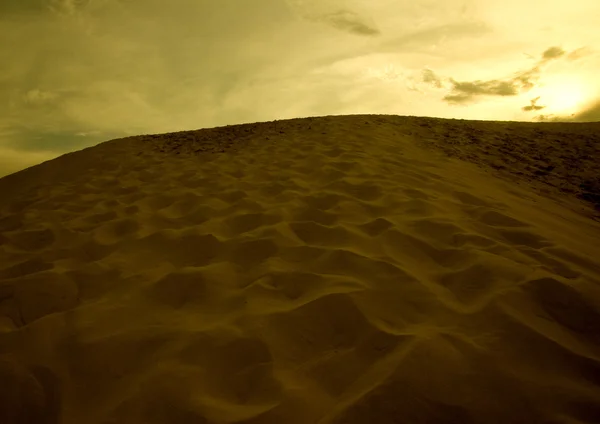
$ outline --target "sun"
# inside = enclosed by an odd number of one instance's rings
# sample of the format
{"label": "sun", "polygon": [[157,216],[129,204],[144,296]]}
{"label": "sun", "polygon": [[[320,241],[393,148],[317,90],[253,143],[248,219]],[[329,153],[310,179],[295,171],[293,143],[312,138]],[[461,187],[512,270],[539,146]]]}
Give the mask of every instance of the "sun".
{"label": "sun", "polygon": [[581,83],[580,82],[565,79],[551,82],[540,88],[537,94],[540,96],[540,102],[547,106],[547,109],[557,113],[575,112],[582,104],[586,97],[586,93]]}

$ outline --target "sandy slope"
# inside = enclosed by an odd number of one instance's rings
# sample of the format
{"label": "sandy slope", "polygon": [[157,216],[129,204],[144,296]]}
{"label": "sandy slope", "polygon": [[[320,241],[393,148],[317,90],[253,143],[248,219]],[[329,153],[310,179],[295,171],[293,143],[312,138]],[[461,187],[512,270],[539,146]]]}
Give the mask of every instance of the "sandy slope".
{"label": "sandy slope", "polygon": [[[590,180],[599,157],[569,169],[567,149],[546,149],[563,184],[539,183],[549,175],[518,173],[522,162],[509,161],[496,142],[510,130],[474,122],[360,115],[292,120],[116,140],[58,158],[0,180],[0,423],[126,424],[159,423],[323,423],[592,423],[600,418],[600,266],[597,261],[600,227],[585,204],[575,198],[581,180]],[[584,127],[561,129],[565,146],[593,140],[597,124],[588,124],[588,135],[573,135]],[[457,133],[479,137],[461,149],[447,140]],[[535,158],[519,145],[528,164],[548,158]],[[505,166],[501,176],[492,175],[493,164]],[[475,164],[446,156],[449,150]],[[550,135],[547,124],[531,124]],[[538,135],[540,146],[553,137]],[[541,184],[553,199],[540,196]],[[510,137],[529,134],[516,129]]]}

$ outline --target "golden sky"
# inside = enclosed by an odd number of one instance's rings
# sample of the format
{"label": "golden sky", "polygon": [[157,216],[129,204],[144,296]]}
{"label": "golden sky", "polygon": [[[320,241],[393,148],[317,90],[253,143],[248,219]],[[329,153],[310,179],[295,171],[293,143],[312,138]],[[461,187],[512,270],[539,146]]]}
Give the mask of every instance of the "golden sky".
{"label": "golden sky", "polygon": [[157,133],[308,116],[354,114],[391,114],[489,120],[545,121],[552,120],[600,121],[600,47],[600,0],[81,0],[0,0],[0,136],[0,176],[106,140],[135,134]]}

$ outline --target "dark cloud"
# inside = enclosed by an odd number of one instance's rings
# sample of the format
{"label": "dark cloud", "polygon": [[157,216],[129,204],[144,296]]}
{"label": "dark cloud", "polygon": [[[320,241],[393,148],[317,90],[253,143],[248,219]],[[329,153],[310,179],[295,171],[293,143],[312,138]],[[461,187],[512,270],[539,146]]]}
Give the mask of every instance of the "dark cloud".
{"label": "dark cloud", "polygon": [[596,122],[600,121],[600,99],[597,99],[596,101],[573,116],[572,120],[578,122]]}
{"label": "dark cloud", "polygon": [[423,81],[431,84],[438,88],[442,88],[442,84],[441,80],[433,71],[429,69],[425,69],[422,73],[423,75]]}
{"label": "dark cloud", "polygon": [[380,31],[376,28],[367,24],[357,13],[347,10],[339,10],[335,12],[322,15],[315,19],[326,23],[337,29],[362,36],[375,36],[380,34]]}
{"label": "dark cloud", "polygon": [[537,97],[529,101],[532,103],[528,106],[523,107],[522,110],[525,111],[540,110],[545,108],[547,106],[540,106],[536,105],[537,102],[540,98],[540,96]]}
{"label": "dark cloud", "polygon": [[535,117],[536,120],[544,122],[600,122],[600,99],[596,99],[593,103],[586,107],[582,110],[576,113],[569,115],[543,114]]}
{"label": "dark cloud", "polygon": [[515,75],[510,81],[521,86],[522,90],[527,91],[533,88],[535,84],[539,79],[541,71],[539,66],[536,65],[532,68],[528,70],[515,73]]}
{"label": "dark cloud", "polygon": [[467,103],[474,100],[478,96],[514,96],[527,91],[531,90],[540,79],[542,65],[549,61],[557,59],[563,56],[566,52],[561,47],[550,47],[542,54],[542,58],[532,68],[516,72],[512,77],[505,79],[483,81],[479,80],[475,81],[464,81],[460,82],[450,78],[453,85],[451,93],[442,98],[449,103]]}
{"label": "dark cloud", "polygon": [[566,53],[565,52],[562,48],[558,47],[550,47],[544,52],[542,56],[543,60],[550,60],[558,58],[564,55]]}
{"label": "dark cloud", "polygon": [[567,117],[568,116],[561,116],[554,114],[542,114],[537,116],[533,119],[542,122],[571,122],[574,115],[574,114],[571,115]]}
{"label": "dark cloud", "polygon": [[486,81],[460,82],[450,78],[450,80],[453,85],[452,93],[444,97],[444,100],[450,103],[466,103],[473,100],[475,96],[480,96],[484,95],[489,96],[513,96],[519,94],[519,85],[517,80],[507,81],[494,80]]}

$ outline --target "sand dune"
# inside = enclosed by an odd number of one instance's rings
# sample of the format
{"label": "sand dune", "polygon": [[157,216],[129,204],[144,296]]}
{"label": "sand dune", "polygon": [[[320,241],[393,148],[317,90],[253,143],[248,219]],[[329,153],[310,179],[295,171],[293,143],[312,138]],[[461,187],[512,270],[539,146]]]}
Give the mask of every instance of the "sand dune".
{"label": "sand dune", "polygon": [[533,124],[465,121],[393,116],[356,115],[299,119],[112,140],[0,179],[0,423],[80,424],[237,423],[256,424],[461,423],[600,423],[600,228],[598,220],[599,124]]}

